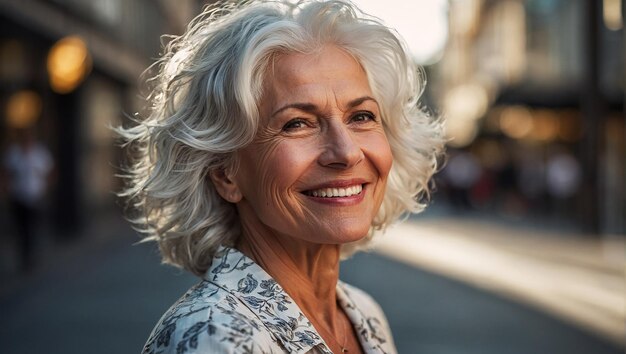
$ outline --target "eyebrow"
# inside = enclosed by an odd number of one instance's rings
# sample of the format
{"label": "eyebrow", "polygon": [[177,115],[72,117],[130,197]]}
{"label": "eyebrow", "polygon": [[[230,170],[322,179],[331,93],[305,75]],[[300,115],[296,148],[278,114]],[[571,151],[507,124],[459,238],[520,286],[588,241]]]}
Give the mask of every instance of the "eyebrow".
{"label": "eyebrow", "polygon": [[[312,113],[318,111],[318,107],[314,104],[310,103],[290,103],[280,108],[273,113],[270,117],[273,117],[285,110],[292,108]],[[364,96],[351,100],[346,106],[347,109],[350,109],[360,105],[367,100],[372,101],[378,105],[378,102],[373,98],[369,96]]]}

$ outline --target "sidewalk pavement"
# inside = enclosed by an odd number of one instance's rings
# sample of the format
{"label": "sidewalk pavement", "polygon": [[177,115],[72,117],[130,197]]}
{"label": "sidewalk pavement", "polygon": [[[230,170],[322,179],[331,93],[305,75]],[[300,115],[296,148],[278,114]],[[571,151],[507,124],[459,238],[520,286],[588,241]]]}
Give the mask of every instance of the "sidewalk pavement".
{"label": "sidewalk pavement", "polygon": [[[597,334],[623,348],[625,344],[625,278],[626,244],[624,236],[585,237],[578,235],[555,233],[504,226],[495,222],[489,222],[445,216],[413,219],[392,228],[378,239],[377,252],[398,261],[467,283],[474,287],[528,304],[577,326]],[[49,289],[60,291],[55,284],[74,284],[75,293],[65,302],[86,302],[77,312],[94,311],[80,290],[96,288],[93,284],[83,285],[90,279],[110,279],[105,284],[121,284],[128,277],[123,294],[115,288],[99,287],[98,293],[109,302],[117,301],[118,305],[104,308],[123,308],[134,297],[143,299],[140,309],[133,306],[134,318],[142,318],[147,331],[165,306],[179,295],[178,291],[193,283],[192,277],[172,277],[162,275],[173,270],[154,266],[158,263],[157,254],[142,255],[146,247],[129,247],[130,239],[139,240],[119,215],[101,215],[84,230],[84,236],[72,242],[47,249],[38,270],[27,276],[3,274],[0,300],[13,298],[25,303],[41,294],[50,300]],[[111,318],[102,318],[92,315],[85,322],[94,326],[117,321]],[[137,341],[137,335],[129,333],[126,342]],[[162,281],[167,278],[169,292],[166,296]],[[148,293],[159,293],[158,300],[146,297]],[[105,274],[85,276],[81,273],[94,271]],[[39,309],[50,311],[49,306],[42,304]]]}
{"label": "sidewalk pavement", "polygon": [[84,262],[95,255],[103,254],[122,243],[136,242],[140,240],[139,235],[131,230],[130,224],[124,220],[117,210],[107,210],[92,214],[98,215],[85,223],[75,236],[65,239],[55,236],[50,224],[50,220],[45,219],[40,227],[34,246],[34,254],[36,258],[36,263],[33,269],[25,273],[19,270],[14,234],[0,234],[0,281],[2,285],[0,289],[0,300],[6,296],[38,283],[54,274],[64,272],[67,268]]}
{"label": "sidewalk pavement", "polygon": [[622,347],[626,346],[626,287],[625,283],[626,241],[625,236],[587,236],[544,232],[507,227],[500,224],[452,217],[412,219],[389,229],[379,240],[375,249],[379,253],[408,264],[468,283],[476,287],[500,294],[537,307],[555,316],[594,332]]}

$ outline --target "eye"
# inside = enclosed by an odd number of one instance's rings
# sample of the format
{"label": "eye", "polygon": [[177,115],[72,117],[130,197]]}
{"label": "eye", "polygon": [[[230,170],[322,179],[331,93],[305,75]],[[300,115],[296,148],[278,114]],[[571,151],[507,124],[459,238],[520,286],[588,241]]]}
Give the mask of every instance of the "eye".
{"label": "eye", "polygon": [[351,122],[355,122],[359,123],[364,122],[368,122],[372,121],[373,122],[377,121],[376,116],[372,112],[366,111],[357,112],[357,113],[351,117]]}
{"label": "eye", "polygon": [[296,118],[291,120],[284,125],[282,129],[284,131],[293,131],[299,129],[304,128],[308,126],[308,124],[305,120],[300,118]]}

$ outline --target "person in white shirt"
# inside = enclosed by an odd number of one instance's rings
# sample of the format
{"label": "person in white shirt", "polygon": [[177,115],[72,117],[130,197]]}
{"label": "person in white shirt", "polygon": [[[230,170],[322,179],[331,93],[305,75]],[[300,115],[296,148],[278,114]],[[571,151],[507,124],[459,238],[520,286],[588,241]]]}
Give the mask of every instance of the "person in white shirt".
{"label": "person in white shirt", "polygon": [[48,187],[50,177],[53,167],[53,160],[47,148],[36,140],[33,128],[21,128],[16,133],[17,140],[9,145],[4,155],[3,163],[12,212],[13,212],[18,239],[18,245],[22,270],[28,270],[32,268],[35,260],[33,254],[34,243],[39,222],[42,203]]}

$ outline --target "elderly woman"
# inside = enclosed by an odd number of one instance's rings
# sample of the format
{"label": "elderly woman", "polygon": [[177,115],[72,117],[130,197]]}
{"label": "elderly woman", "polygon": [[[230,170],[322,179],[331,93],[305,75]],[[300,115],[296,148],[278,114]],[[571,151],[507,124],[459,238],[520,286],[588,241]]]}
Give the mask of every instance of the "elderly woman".
{"label": "elderly woman", "polygon": [[295,4],[287,1],[248,4],[207,11],[194,20],[185,34],[171,41],[156,67],[159,73],[151,80],[150,115],[135,126],[122,131],[136,158],[130,170],[130,185],[126,192],[142,215],[134,220],[151,239],[158,242],[164,262],[181,267],[203,278],[165,313],[145,345],[144,353],[395,353],[392,336],[380,307],[367,294],[338,280],[340,260],[369,244],[374,234],[407,212],[420,212],[442,143],[438,123],[420,110],[417,101],[423,89],[423,77],[412,63],[401,40],[391,30],[342,1],[312,1]]}

